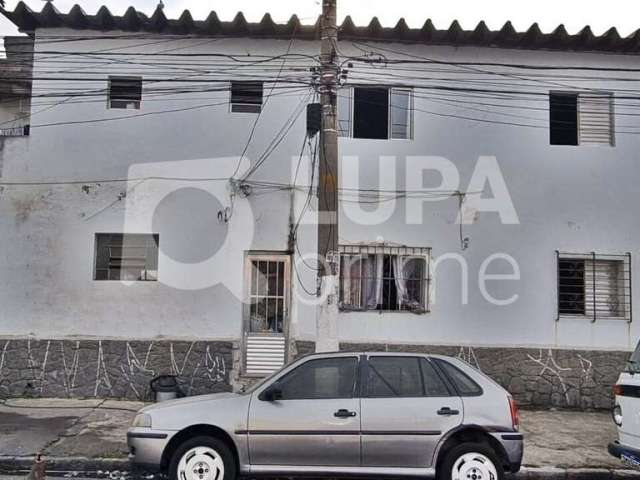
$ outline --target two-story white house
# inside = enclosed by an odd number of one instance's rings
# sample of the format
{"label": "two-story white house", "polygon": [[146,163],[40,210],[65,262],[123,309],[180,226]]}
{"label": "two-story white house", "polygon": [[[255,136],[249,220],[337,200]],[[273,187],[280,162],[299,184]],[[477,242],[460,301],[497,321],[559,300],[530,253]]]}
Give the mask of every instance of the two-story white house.
{"label": "two-story white house", "polygon": [[[315,349],[317,289],[317,192],[329,178],[318,178],[318,136],[306,106],[317,101],[318,25],[302,25],[295,16],[286,24],[275,24],[267,14],[260,23],[248,23],[241,13],[231,21],[193,19],[187,10],[179,19],[167,19],[160,8],[150,17],[131,8],[119,17],[103,7],[93,16],[76,7],[62,14],[49,2],[39,14],[20,3],[13,12],[0,9],[26,36],[5,40],[7,56],[0,69],[0,395],[144,397],[155,374],[176,374],[186,394],[224,390],[272,372],[284,362]],[[421,29],[410,29],[402,19],[394,28],[382,27],[375,18],[368,26],[355,26],[348,17],[340,27],[339,156],[340,314],[334,330],[341,349],[430,351],[460,356],[502,383],[523,403],[604,408],[610,404],[610,388],[640,334],[633,316],[640,227],[634,207],[638,200],[640,112],[640,33],[622,39],[614,29],[596,37],[588,27],[572,36],[562,27],[544,34],[535,26],[517,33],[510,24],[491,32],[484,23],[467,32],[456,23],[439,31],[428,20]]]}

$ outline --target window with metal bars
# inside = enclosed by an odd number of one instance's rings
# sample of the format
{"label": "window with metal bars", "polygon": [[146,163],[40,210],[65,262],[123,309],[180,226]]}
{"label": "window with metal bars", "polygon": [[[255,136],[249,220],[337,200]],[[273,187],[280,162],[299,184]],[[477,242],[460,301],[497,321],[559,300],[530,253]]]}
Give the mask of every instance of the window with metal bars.
{"label": "window with metal bars", "polygon": [[158,264],[159,234],[127,234],[99,233],[95,235],[96,249],[94,280],[158,281]]}
{"label": "window with metal bars", "polygon": [[428,312],[429,276],[429,248],[423,248],[384,246],[340,246],[340,307],[344,310],[352,310],[405,311],[417,313]]}
{"label": "window with metal bars", "polygon": [[557,252],[558,308],[558,318],[565,317],[586,317],[593,321],[610,318],[631,320],[632,313],[631,292],[631,260],[630,255],[576,254]]}
{"label": "window with metal bars", "polygon": [[115,109],[139,109],[142,98],[142,77],[117,77],[113,76],[109,78],[109,86],[108,90],[109,96],[109,107]]}

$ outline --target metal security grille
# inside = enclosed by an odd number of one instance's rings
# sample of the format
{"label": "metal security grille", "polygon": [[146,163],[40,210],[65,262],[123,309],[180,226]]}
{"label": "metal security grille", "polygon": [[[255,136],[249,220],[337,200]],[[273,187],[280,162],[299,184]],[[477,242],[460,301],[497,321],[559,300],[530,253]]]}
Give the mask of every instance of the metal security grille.
{"label": "metal security grille", "polygon": [[593,253],[585,254],[580,254],[557,252],[558,310],[558,318],[566,316],[580,316],[589,318],[593,321],[600,319],[624,319],[630,322],[632,318],[631,275],[631,259],[630,254],[620,255],[606,255]]}
{"label": "metal security grille", "polygon": [[345,310],[410,311],[416,313],[427,312],[429,304],[430,268],[429,264],[430,248],[381,245],[342,245],[340,249],[340,307]]}

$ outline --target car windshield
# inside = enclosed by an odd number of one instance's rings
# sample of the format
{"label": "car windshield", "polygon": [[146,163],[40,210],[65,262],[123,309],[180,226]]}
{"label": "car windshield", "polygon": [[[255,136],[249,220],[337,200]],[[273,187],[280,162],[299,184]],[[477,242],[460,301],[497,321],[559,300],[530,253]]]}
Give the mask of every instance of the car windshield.
{"label": "car windshield", "polygon": [[638,343],[635,350],[627,362],[624,372],[635,374],[636,373],[640,373],[640,343]]}

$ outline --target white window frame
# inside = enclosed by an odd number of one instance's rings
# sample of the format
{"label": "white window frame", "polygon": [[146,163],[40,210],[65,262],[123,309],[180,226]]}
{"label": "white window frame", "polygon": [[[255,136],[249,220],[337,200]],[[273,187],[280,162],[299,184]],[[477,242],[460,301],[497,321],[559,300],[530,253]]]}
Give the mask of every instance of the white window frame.
{"label": "white window frame", "polygon": [[[607,320],[632,322],[632,270],[631,254],[599,254],[594,252],[582,254],[556,251],[557,285],[556,289],[557,301],[557,315],[556,320],[569,319],[587,319],[593,322]],[[561,312],[560,303],[561,283],[566,280],[562,278],[563,274],[560,269],[561,261],[575,261],[584,262],[583,274],[584,278],[584,291],[583,295],[584,313],[575,313]],[[621,277],[617,279],[617,284],[613,290],[609,285],[603,286],[596,274],[597,269],[610,262],[617,262],[621,267],[620,273]],[[622,302],[620,310],[623,315],[607,315],[598,305],[603,299],[610,295],[609,288]]]}
{"label": "white window frame", "polygon": [[[353,127],[355,115],[354,89],[359,88],[379,88],[388,90],[388,128],[386,140],[403,141],[410,141],[414,140],[414,88],[405,86],[394,86],[360,85],[356,85],[348,87],[344,87],[338,91],[343,98],[347,97],[349,112],[348,117],[348,134],[341,134],[342,129],[338,128],[338,137],[366,140],[373,140],[364,138],[354,137],[353,132]],[[408,135],[406,138],[394,138],[392,135],[392,108],[391,101],[393,91],[407,92],[409,96]],[[338,125],[340,128],[340,112],[338,112]],[[345,91],[346,94],[340,93]]]}
{"label": "white window frame", "polygon": [[[248,252],[245,256],[244,279],[244,302],[245,332],[252,335],[286,335],[288,332],[288,325],[290,306],[291,284],[291,279],[290,268],[291,258],[289,254],[285,253],[265,252]],[[251,304],[254,298],[265,298],[263,295],[252,294],[252,283],[258,280],[253,278],[252,261],[277,262],[284,262],[284,272],[283,277],[284,281],[283,296],[281,297],[283,301],[283,331],[270,333],[268,332],[251,332]],[[279,300],[280,296],[267,296],[266,298],[275,298]]]}
{"label": "white window frame", "polygon": [[[551,144],[551,146],[597,147],[615,147],[616,143],[615,103],[615,97],[613,92],[601,91],[593,92],[558,90],[551,90],[549,93],[549,99],[554,95],[571,95],[576,97],[576,115],[577,145],[557,145]],[[609,109],[608,114],[609,142],[597,142],[584,140],[583,121],[583,116],[581,112],[584,105],[585,99],[590,98],[600,98],[608,100]]]}

